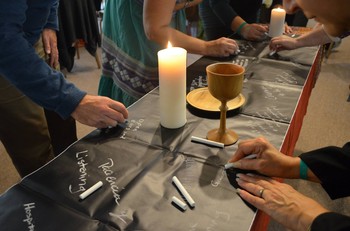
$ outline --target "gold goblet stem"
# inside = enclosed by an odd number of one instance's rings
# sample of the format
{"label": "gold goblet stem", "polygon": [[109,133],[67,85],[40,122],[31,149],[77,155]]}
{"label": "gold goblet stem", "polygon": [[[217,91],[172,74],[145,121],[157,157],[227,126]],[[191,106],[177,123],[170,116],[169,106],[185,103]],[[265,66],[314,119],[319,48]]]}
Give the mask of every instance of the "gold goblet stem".
{"label": "gold goblet stem", "polygon": [[221,100],[220,113],[220,126],[218,132],[218,133],[220,137],[221,139],[222,137],[226,132],[226,114],[228,110],[227,103],[224,99],[222,102]]}

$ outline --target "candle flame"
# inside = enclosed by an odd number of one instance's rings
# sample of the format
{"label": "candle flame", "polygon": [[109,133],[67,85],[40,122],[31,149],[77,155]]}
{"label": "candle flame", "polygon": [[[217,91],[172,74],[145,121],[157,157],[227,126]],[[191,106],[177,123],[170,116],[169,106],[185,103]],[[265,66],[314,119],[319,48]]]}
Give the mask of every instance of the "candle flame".
{"label": "candle flame", "polygon": [[171,41],[168,41],[168,45],[167,48],[171,48],[172,46],[173,45],[169,42]]}

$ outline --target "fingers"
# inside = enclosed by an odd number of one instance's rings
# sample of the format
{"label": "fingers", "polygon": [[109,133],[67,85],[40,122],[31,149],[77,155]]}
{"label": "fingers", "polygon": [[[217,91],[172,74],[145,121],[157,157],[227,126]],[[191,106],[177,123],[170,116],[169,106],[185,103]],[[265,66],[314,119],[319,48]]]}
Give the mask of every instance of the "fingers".
{"label": "fingers", "polygon": [[[110,104],[109,105],[110,109],[112,109],[110,114],[109,115],[110,118],[117,121],[121,123],[125,122],[125,118],[126,120],[128,117],[128,111],[124,105],[122,103],[115,101],[112,100]],[[116,110],[119,113],[115,113]]]}
{"label": "fingers", "polygon": [[[243,198],[241,199],[243,199],[248,202],[254,206],[259,209],[262,209],[264,205],[265,201],[264,199],[253,195],[247,191],[246,191],[242,189],[237,189],[238,194]],[[265,191],[264,192],[265,194]]]}
{"label": "fingers", "polygon": [[264,205],[266,201],[264,201],[270,197],[270,193],[269,189],[273,188],[276,181],[270,178],[254,175],[237,174],[237,178],[236,180],[239,186],[243,188],[245,190],[238,190],[239,195],[245,200],[252,204],[256,207],[260,209],[263,208]]}
{"label": "fingers", "polygon": [[208,42],[209,46],[209,55],[213,56],[222,57],[226,57],[228,56],[236,53],[239,47],[237,43],[232,39],[221,37],[220,39],[214,40]]}
{"label": "fingers", "polygon": [[81,101],[79,105],[71,115],[78,121],[84,124],[98,128],[104,128],[110,126],[114,127],[119,123],[125,122],[125,119],[128,118],[128,112],[124,105],[107,97],[86,95]]}
{"label": "fingers", "polygon": [[260,137],[261,138],[251,139],[250,139],[242,141],[238,144],[238,148],[236,152],[233,156],[231,160],[228,162],[234,162],[239,160],[251,154],[261,154],[263,150],[265,150],[267,146],[267,142],[264,138]]}
{"label": "fingers", "polygon": [[261,40],[265,38],[268,30],[266,25],[254,24],[250,24],[247,28],[245,32],[245,36],[244,37],[249,40]]}

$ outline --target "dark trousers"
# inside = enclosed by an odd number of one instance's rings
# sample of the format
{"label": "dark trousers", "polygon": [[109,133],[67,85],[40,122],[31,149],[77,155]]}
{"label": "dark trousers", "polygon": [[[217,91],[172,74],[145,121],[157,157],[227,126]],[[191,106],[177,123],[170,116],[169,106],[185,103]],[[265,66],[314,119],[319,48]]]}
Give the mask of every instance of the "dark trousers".
{"label": "dark trousers", "polygon": [[[39,168],[64,150],[71,144],[77,140],[76,133],[76,126],[75,121],[72,117],[64,121],[57,113],[45,110],[33,102],[2,76],[0,76],[0,139],[4,146],[17,170],[22,177]],[[40,57],[45,59],[45,55],[43,51],[41,39],[35,46],[35,48]]]}

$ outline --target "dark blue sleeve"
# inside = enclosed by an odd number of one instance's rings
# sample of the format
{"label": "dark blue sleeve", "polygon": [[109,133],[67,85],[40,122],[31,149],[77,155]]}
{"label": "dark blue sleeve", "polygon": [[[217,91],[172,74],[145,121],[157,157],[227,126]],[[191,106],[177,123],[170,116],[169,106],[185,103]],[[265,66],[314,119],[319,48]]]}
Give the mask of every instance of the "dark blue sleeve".
{"label": "dark blue sleeve", "polygon": [[50,10],[50,12],[47,21],[46,25],[43,27],[46,28],[52,29],[57,31],[59,30],[58,21],[58,9],[59,3],[57,0],[52,6]]}
{"label": "dark blue sleeve", "polygon": [[220,20],[220,21],[226,25],[226,27],[231,28],[231,24],[234,18],[238,15],[234,9],[230,6],[230,1],[228,0],[209,0],[209,4],[215,14]]}
{"label": "dark blue sleeve", "polygon": [[30,43],[24,38],[23,29],[23,24],[26,20],[27,0],[17,0],[15,1],[0,1],[0,73],[26,95],[35,102],[43,107],[56,112],[63,118],[68,118],[86,94],[86,93],[80,90],[72,84],[66,81],[62,73],[53,70],[38,56]]}

